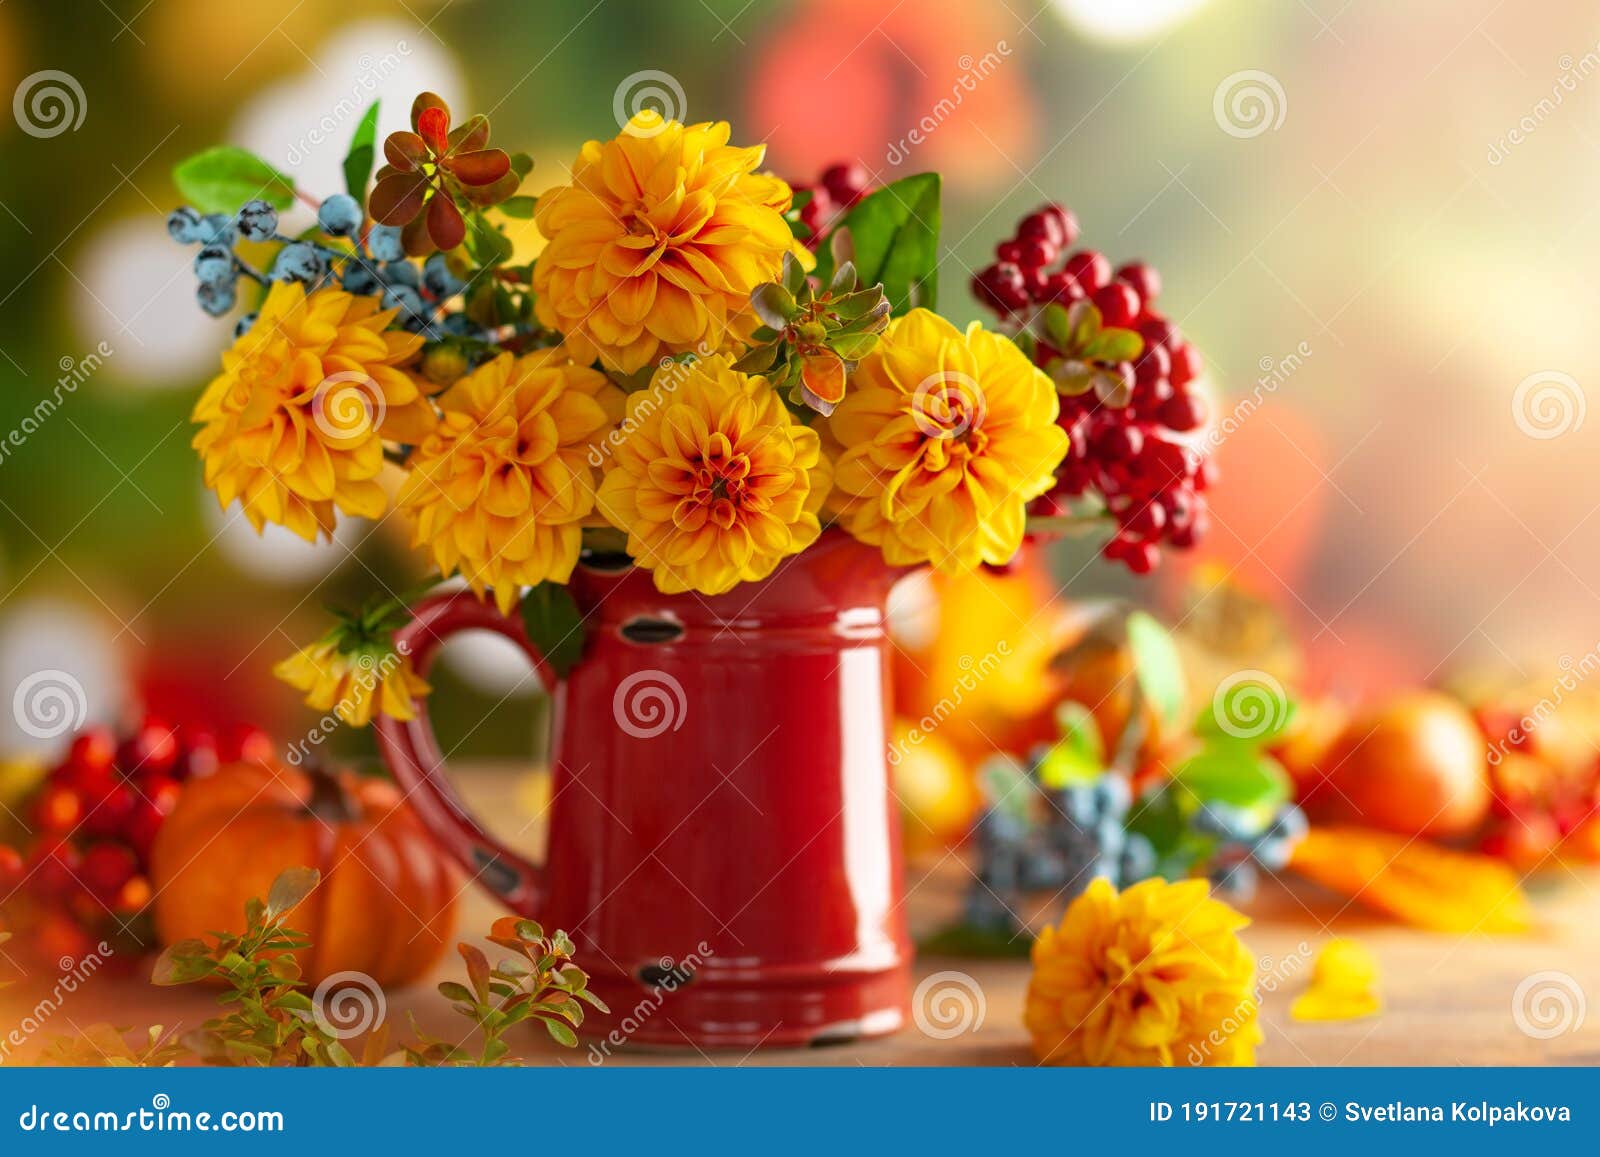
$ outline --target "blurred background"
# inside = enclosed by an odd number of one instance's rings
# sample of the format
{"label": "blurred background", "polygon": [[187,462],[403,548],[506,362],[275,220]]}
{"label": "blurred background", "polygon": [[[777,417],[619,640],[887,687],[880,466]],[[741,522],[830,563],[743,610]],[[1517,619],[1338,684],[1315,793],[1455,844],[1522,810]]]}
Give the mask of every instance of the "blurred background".
{"label": "blurred background", "polygon": [[[346,526],[335,543],[309,547],[285,533],[259,538],[203,490],[186,417],[232,331],[193,306],[192,253],[166,237],[173,163],[218,141],[252,148],[315,193],[339,190],[338,165],[361,109],[382,97],[381,134],[401,126],[414,93],[433,88],[460,110],[491,113],[496,143],[536,157],[527,192],[554,184],[584,139],[613,135],[619,84],[645,69],[665,72],[682,91],[689,119],[731,119],[737,141],[766,140],[773,169],[805,182],[831,161],[856,159],[882,178],[935,167],[946,175],[942,311],[962,323],[980,315],[965,285],[1023,213],[1052,198],[1077,211],[1087,245],[1161,268],[1166,310],[1203,350],[1219,429],[1213,531],[1202,547],[1145,581],[1098,562],[1084,543],[1054,547],[1052,571],[1072,595],[1127,593],[1175,615],[1218,578],[1275,606],[1304,651],[1307,681],[1353,697],[1484,668],[1528,677],[1593,650],[1600,639],[1600,493],[1593,484],[1600,416],[1585,422],[1586,389],[1600,378],[1591,318],[1600,299],[1588,254],[1600,230],[1600,10],[1578,0],[1547,0],[1536,18],[1496,0],[594,0],[305,0],[222,5],[210,0],[13,1],[0,7],[0,92],[16,96],[0,119],[0,576],[0,693],[46,667],[70,672],[84,689],[89,718],[111,720],[142,704],[177,723],[255,721],[287,736],[312,717],[269,666],[325,628],[324,604],[354,605],[382,579],[396,589],[423,570],[397,523]],[[488,640],[465,639],[446,655],[433,705],[443,741],[470,754],[532,751],[537,694],[519,659]],[[0,711],[0,753],[39,744]],[[370,752],[368,734],[343,728],[335,742],[354,758]],[[32,102],[41,86],[66,94],[64,118]]]}

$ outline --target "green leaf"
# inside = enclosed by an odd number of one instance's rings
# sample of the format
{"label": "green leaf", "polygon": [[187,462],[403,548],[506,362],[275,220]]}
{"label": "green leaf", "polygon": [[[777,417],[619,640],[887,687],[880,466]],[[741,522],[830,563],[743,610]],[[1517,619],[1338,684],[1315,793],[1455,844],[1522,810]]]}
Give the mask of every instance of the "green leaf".
{"label": "green leaf", "polygon": [[1108,327],[1100,330],[1083,351],[1084,357],[1105,362],[1133,361],[1142,354],[1144,346],[1143,336],[1131,329]]}
{"label": "green leaf", "polygon": [[1164,786],[1138,799],[1126,820],[1126,831],[1144,836],[1160,858],[1166,858],[1179,848],[1186,833],[1185,815],[1175,794]]}
{"label": "green leaf", "polygon": [[1038,768],[1039,782],[1047,789],[1056,790],[1073,785],[1092,784],[1105,771],[1105,751],[1100,731],[1092,713],[1085,705],[1071,700],[1061,702],[1056,711],[1056,718],[1062,737],[1043,757]]}
{"label": "green leaf", "polygon": [[571,1048],[577,1046],[578,1038],[570,1027],[556,1019],[541,1017],[551,1038],[561,1045]]}
{"label": "green leaf", "polygon": [[1256,754],[1248,745],[1237,743],[1219,743],[1206,746],[1201,752],[1185,761],[1174,771],[1174,780],[1202,802],[1219,801],[1241,809],[1274,806],[1287,800],[1291,786],[1286,772],[1274,759]]}
{"label": "green leaf", "polygon": [[508,217],[519,219],[531,219],[536,211],[538,198],[530,195],[517,195],[506,199],[495,206],[498,211]]}
{"label": "green leaf", "polygon": [[559,677],[565,677],[582,655],[585,634],[582,616],[571,594],[564,585],[546,581],[530,589],[522,602],[522,616],[528,639]]}
{"label": "green leaf", "polygon": [[486,218],[482,211],[471,213],[467,218],[468,228],[465,243],[468,254],[477,264],[485,268],[497,266],[509,260],[513,254],[513,245],[509,238]]}
{"label": "green leaf", "polygon": [[281,211],[294,200],[295,188],[291,179],[251,152],[232,146],[217,146],[183,160],[173,169],[173,179],[178,192],[194,207],[204,213],[234,213],[245,203],[253,199],[265,200]]}
{"label": "green leaf", "polygon": [[1134,660],[1136,678],[1141,692],[1167,723],[1175,723],[1183,711],[1185,699],[1185,686],[1180,657],[1170,635],[1162,625],[1146,612],[1136,611],[1129,615],[1126,624],[1128,644]]}
{"label": "green leaf", "polygon": [[978,769],[979,786],[985,800],[992,807],[1010,814],[1014,819],[1026,825],[1030,820],[1030,808],[1035,788],[1025,768],[1015,758],[1002,754],[995,754],[985,759]]}
{"label": "green leaf", "polygon": [[303,901],[320,882],[320,871],[307,867],[292,867],[279,874],[270,887],[264,915],[266,919],[271,920],[290,911]]}
{"label": "green leaf", "polygon": [[[937,301],[937,251],[940,227],[940,176],[934,172],[904,177],[864,197],[844,216],[834,237],[847,229],[849,244],[839,252],[854,251],[846,260],[853,260],[862,285],[882,284],[896,317],[916,307],[936,308]],[[822,284],[829,284],[840,257],[831,248],[819,254],[815,275]]]}
{"label": "green leaf", "polygon": [[380,102],[375,100],[368,108],[358,125],[343,164],[347,193],[365,205],[367,184],[372,172],[375,154],[376,133]]}

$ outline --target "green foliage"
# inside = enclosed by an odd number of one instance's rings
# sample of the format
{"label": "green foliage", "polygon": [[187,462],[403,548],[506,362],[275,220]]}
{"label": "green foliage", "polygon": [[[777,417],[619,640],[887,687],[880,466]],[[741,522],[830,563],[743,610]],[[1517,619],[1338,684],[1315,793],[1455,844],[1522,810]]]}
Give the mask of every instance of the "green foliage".
{"label": "green foliage", "polygon": [[294,200],[295,188],[291,179],[251,152],[234,146],[217,146],[182,160],[173,170],[174,184],[186,201],[202,212],[234,214],[245,202],[254,199],[265,200],[281,211]]}
{"label": "green foliage", "polygon": [[140,1033],[103,1023],[86,1026],[77,1036],[58,1038],[50,1042],[40,1058],[41,1065],[69,1067],[156,1068],[170,1067],[192,1057],[191,1050],[171,1038],[171,1034],[161,1025],[152,1026]]}
{"label": "green foliage", "polygon": [[[859,281],[865,285],[880,284],[891,305],[893,316],[900,316],[916,307],[937,308],[938,247],[941,216],[941,185],[938,173],[925,173],[902,178],[863,197],[842,217],[834,233],[846,232],[853,248],[853,260]],[[831,282],[838,257],[827,251],[819,253],[815,276],[825,284]]]}
{"label": "green foliage", "polygon": [[517,1063],[505,1034],[515,1026],[531,1019],[541,1022],[552,1040],[568,1048],[578,1044],[574,1029],[582,1025],[585,1003],[604,1012],[609,1010],[601,999],[587,990],[587,975],[570,963],[574,944],[561,930],[547,937],[539,923],[507,916],[494,922],[489,941],[517,954],[492,966],[480,948],[464,943],[457,946],[466,966],[467,984],[447,980],[439,985],[439,993],[453,1003],[453,1008],[473,1024],[479,1037],[476,1052],[454,1043],[422,1035],[403,1051],[409,1064],[420,1066],[474,1065],[486,1067]]}
{"label": "green foliage", "polygon": [[530,589],[521,602],[521,612],[527,637],[559,677],[565,677],[582,655],[585,639],[584,620],[572,595],[565,585],[553,582],[544,582]]}
{"label": "green foliage", "polygon": [[1103,740],[1097,722],[1087,706],[1067,699],[1057,706],[1055,716],[1061,737],[1040,760],[1038,774],[1040,784],[1048,790],[1055,791],[1069,786],[1093,784],[1106,771],[1106,754]]}
{"label": "green foliage", "polygon": [[242,934],[210,933],[210,942],[193,938],[170,946],[158,958],[152,976],[153,983],[167,987],[211,979],[220,980],[226,989],[217,1001],[226,1010],[184,1038],[184,1042],[203,1062],[238,1066],[319,1065],[349,1066],[355,1063],[343,1044],[319,1023],[312,999],[304,993],[299,965],[292,954],[310,946],[309,937],[286,926],[286,918],[318,885],[321,873],[309,868],[290,868],[274,881],[266,901],[252,898],[245,907],[246,927]]}
{"label": "green foliage", "polygon": [[348,194],[360,202],[365,203],[367,185],[374,167],[377,124],[381,101],[374,101],[368,108],[359,123],[343,163],[343,170]]}
{"label": "green foliage", "polygon": [[890,306],[881,284],[863,288],[855,266],[843,253],[847,234],[835,234],[833,248],[839,261],[826,287],[816,290],[793,255],[785,256],[782,281],[759,284],[751,294],[752,308],[764,324],[753,333],[753,346],[736,365],[743,372],[763,375],[797,408],[806,407],[826,416],[844,397],[848,375],[876,346],[890,319]]}
{"label": "green foliage", "polygon": [[1094,390],[1099,398],[1109,406],[1125,406],[1129,400],[1129,384],[1116,368],[1118,363],[1134,361],[1143,353],[1144,343],[1142,336],[1134,330],[1104,326],[1101,312],[1090,301],[1080,300],[1065,308],[1056,302],[1047,305],[1041,315],[1044,338],[1060,353],[1045,364],[1060,394],[1075,396]]}
{"label": "green foliage", "polygon": [[1175,723],[1183,710],[1186,694],[1181,659],[1169,632],[1154,617],[1143,611],[1134,611],[1127,616],[1126,625],[1127,642],[1133,657],[1135,676],[1140,693],[1167,723]]}

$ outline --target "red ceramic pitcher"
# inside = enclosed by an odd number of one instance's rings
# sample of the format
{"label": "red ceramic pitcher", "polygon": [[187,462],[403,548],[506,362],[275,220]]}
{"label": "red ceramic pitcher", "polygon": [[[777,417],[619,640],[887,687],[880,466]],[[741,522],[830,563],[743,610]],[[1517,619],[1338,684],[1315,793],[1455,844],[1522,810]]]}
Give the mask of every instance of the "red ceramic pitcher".
{"label": "red ceramic pitcher", "polygon": [[554,695],[548,856],[536,866],[489,836],[453,790],[425,713],[408,724],[382,718],[377,729],[384,758],[428,827],[460,863],[513,910],[570,933],[593,988],[613,1009],[609,1018],[590,1011],[583,1030],[605,1050],[626,1041],[701,1047],[792,1046],[887,1033],[899,1028],[907,1010],[911,953],[904,922],[898,818],[890,791],[887,751],[890,718],[885,603],[898,572],[886,566],[877,550],[832,530],[765,580],[716,597],[660,594],[646,571],[577,569],[570,587],[586,619],[587,640],[580,662],[559,682],[520,624],[465,591],[429,598],[400,636],[423,671],[441,642],[456,631],[486,628],[519,644]]}

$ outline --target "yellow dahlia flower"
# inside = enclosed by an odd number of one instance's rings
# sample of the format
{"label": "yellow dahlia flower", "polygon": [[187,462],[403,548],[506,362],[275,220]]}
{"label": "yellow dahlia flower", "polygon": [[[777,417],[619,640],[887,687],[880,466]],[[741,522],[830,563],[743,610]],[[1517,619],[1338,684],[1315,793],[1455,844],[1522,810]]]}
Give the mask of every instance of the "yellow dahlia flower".
{"label": "yellow dahlia flower", "polygon": [[1236,934],[1249,920],[1211,895],[1205,880],[1144,880],[1119,893],[1107,880],[1098,877],[1069,907],[1058,927],[1046,928],[1032,948],[1033,970],[1026,995],[1024,1021],[1041,1063],[1064,1065],[1251,1065],[1262,1035],[1257,1020],[1254,959]]}
{"label": "yellow dahlia flower", "polygon": [[374,519],[386,510],[386,494],[376,479],[383,467],[383,441],[417,442],[433,425],[433,412],[410,375],[398,367],[416,355],[423,337],[387,328],[395,311],[380,311],[378,299],[323,288],[307,296],[300,284],[275,282],[253,326],[222,356],[223,372],[208,385],[191,417],[202,428],[192,442],[204,462],[204,478],[225,509],[237,498],[258,533],[267,522],[279,523],[311,542],[320,531],[331,536],[337,511]]}
{"label": "yellow dahlia flower", "polygon": [[784,557],[801,551],[820,535],[818,511],[827,492],[829,471],[816,432],[796,421],[766,379],[733,370],[728,355],[662,366],[649,389],[630,395],[623,431],[599,490],[598,511],[628,535],[627,551],[639,566],[652,570],[656,587],[666,594],[692,590],[707,594],[722,594],[740,582],[766,578]]}
{"label": "yellow dahlia flower", "polygon": [[305,694],[305,704],[321,712],[331,711],[351,726],[366,726],[376,712],[404,721],[414,718],[413,698],[427,695],[432,688],[417,674],[409,657],[387,647],[368,647],[341,652],[339,638],[332,634],[274,665],[275,676]]}
{"label": "yellow dahlia flower", "polygon": [[524,585],[567,580],[578,558],[583,524],[593,516],[596,478],[590,444],[602,436],[620,409],[620,393],[601,372],[572,361],[561,352],[545,350],[518,359],[505,352],[458,381],[438,399],[442,416],[436,429],[414,450],[399,501],[414,519],[414,545],[428,547],[442,575],[459,572],[480,597],[490,587],[501,610],[509,613]]}
{"label": "yellow dahlia flower", "polygon": [[1067,436],[1056,423],[1059,402],[1051,381],[1007,338],[973,324],[964,334],[938,315],[919,308],[892,323],[877,347],[857,368],[844,398],[827,423],[839,448],[832,505],[842,526],[859,540],[881,546],[887,562],[898,566],[928,561],[941,570],[969,569],[981,562],[1006,563],[1017,552],[1023,538],[1026,503],[1052,487],[1055,469],[1067,451]]}
{"label": "yellow dahlia flower", "polygon": [[780,178],[754,172],[763,162],[764,146],[730,147],[727,122],[684,125],[648,109],[636,115],[615,139],[585,143],[573,169],[572,182],[541,195],[535,221],[548,243],[539,256],[533,276],[539,322],[564,334],[575,358],[587,362],[598,356],[607,367],[629,374],[666,355],[697,350],[705,354],[720,349],[732,323],[749,308],[749,296],[756,284],[777,279],[794,238],[782,215],[790,206],[793,192]]}

